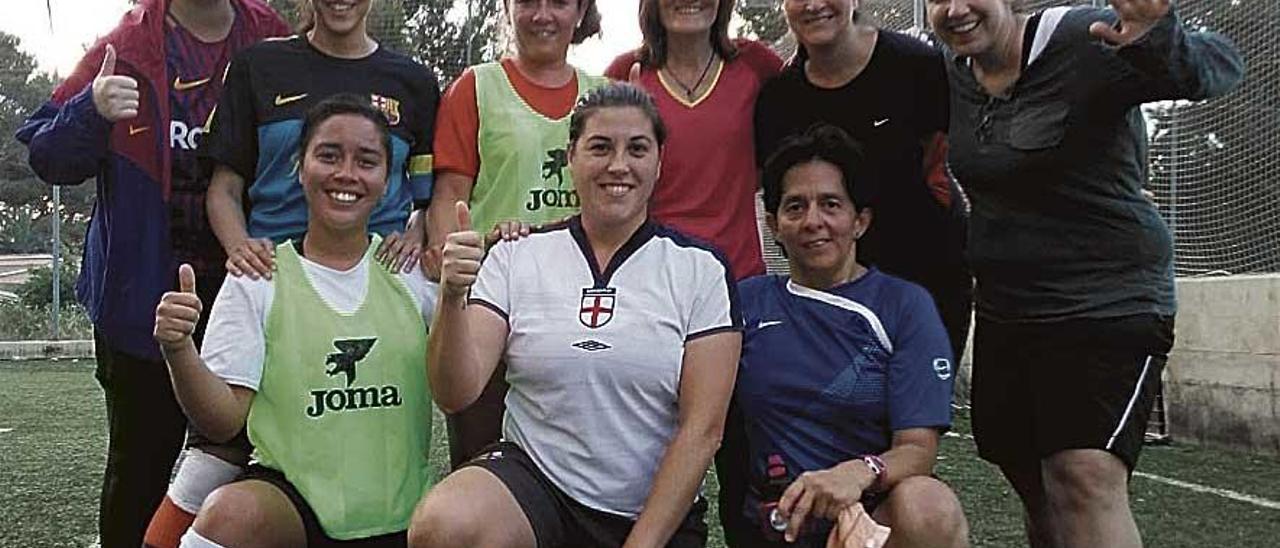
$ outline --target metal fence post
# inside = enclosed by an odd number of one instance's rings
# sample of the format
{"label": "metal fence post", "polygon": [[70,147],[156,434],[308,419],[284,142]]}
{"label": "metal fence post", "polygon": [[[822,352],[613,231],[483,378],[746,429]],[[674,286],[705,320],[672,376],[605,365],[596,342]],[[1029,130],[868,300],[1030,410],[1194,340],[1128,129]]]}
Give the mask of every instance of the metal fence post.
{"label": "metal fence post", "polygon": [[52,340],[60,340],[60,316],[61,298],[60,293],[61,279],[61,244],[60,227],[61,223],[60,198],[60,189],[59,185],[53,185],[53,209],[52,232],[53,245],[52,278]]}

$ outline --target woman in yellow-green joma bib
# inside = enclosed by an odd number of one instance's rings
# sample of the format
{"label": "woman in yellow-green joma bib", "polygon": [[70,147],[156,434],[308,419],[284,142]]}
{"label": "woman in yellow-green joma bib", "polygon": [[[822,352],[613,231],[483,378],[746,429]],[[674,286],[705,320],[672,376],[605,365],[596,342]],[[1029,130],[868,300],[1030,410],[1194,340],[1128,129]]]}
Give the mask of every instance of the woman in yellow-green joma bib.
{"label": "woman in yellow-green joma bib", "polygon": [[202,355],[197,353],[190,336],[204,306],[194,294],[194,275],[186,264],[179,271],[181,291],[166,294],[157,310],[155,334],[163,349],[180,403],[194,426],[213,441],[226,441],[247,426],[256,461],[240,479],[219,488],[207,499],[181,546],[404,546],[405,532],[415,503],[429,487],[430,397],[425,378],[426,336],[437,288],[420,271],[393,273],[371,259],[380,241],[366,231],[369,215],[386,189],[390,146],[386,117],[355,96],[336,96],[315,106],[304,119],[300,152],[300,179],[308,204],[308,230],[300,241],[288,241],[277,248],[277,271],[271,280],[229,276],[213,307]]}

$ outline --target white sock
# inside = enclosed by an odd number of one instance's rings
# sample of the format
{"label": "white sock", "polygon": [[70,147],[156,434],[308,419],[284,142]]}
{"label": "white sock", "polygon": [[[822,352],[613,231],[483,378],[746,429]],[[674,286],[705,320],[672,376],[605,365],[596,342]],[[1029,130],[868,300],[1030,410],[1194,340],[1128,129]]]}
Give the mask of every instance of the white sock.
{"label": "white sock", "polygon": [[197,514],[207,496],[219,487],[235,480],[243,472],[241,467],[195,448],[189,448],[168,491],[168,495],[175,505],[190,514]]}
{"label": "white sock", "polygon": [[179,548],[227,548],[202,536],[193,527],[188,529],[186,533],[182,537]]}

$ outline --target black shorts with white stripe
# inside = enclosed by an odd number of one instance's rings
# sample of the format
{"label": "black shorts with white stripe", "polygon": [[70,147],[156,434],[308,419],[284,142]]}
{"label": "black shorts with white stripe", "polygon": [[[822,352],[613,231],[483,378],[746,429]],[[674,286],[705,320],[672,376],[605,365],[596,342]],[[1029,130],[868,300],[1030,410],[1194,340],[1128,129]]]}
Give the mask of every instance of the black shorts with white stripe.
{"label": "black shorts with white stripe", "polygon": [[973,429],[980,456],[996,464],[1024,464],[1066,449],[1103,449],[1116,455],[1132,470],[1136,465],[1143,443],[1147,422],[1160,385],[1161,374],[1173,343],[1174,317],[1150,314],[1104,319],[1087,319],[1039,323],[1006,323],[979,319],[975,329],[972,404]]}

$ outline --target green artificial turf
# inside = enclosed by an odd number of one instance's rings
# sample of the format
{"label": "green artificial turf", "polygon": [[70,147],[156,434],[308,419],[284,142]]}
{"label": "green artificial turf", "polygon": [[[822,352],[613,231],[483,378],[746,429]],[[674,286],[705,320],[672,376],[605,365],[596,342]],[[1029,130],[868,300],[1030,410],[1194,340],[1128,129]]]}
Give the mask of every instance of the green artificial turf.
{"label": "green artificial turf", "polygon": [[[105,457],[105,423],[102,396],[89,361],[0,362],[0,546],[86,547],[96,539],[97,496]],[[1135,476],[1131,484],[1133,508],[1148,547],[1199,547],[1203,546],[1268,547],[1280,545],[1280,511]],[[974,547],[1024,547],[1019,501],[994,467],[978,459],[968,432],[967,413],[959,411],[954,436],[944,437],[936,472],[957,491],[970,522]],[[1145,448],[1139,468],[1140,472],[1280,501],[1280,458],[1175,444]],[[441,416],[436,413],[432,462],[442,471],[447,464],[447,441]],[[724,546],[715,514],[716,483],[713,475],[706,484],[711,501],[709,516],[712,547]]]}

